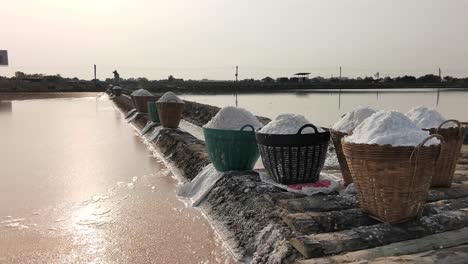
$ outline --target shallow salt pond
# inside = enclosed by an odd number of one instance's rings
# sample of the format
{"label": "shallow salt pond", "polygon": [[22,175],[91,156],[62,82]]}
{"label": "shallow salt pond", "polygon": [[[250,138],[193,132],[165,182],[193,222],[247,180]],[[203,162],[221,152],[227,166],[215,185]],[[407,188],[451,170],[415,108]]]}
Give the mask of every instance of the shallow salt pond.
{"label": "shallow salt pond", "polygon": [[227,255],[212,228],[199,211],[184,206],[175,196],[177,182],[168,168],[149,150],[132,126],[126,123],[122,115],[105,96],[75,98],[51,98],[5,101],[0,103],[0,209],[0,263],[232,263],[232,259]]}

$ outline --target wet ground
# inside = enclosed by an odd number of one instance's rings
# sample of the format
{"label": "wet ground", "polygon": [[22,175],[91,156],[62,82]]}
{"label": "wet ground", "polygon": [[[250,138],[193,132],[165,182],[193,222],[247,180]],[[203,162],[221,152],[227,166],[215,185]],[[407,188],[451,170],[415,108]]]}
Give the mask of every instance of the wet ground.
{"label": "wet ground", "polygon": [[105,97],[97,97],[2,101],[0,105],[0,182],[0,263],[232,263],[211,227],[199,211],[187,207],[175,197],[177,181],[165,165],[148,148],[130,125],[125,122],[122,115]]}

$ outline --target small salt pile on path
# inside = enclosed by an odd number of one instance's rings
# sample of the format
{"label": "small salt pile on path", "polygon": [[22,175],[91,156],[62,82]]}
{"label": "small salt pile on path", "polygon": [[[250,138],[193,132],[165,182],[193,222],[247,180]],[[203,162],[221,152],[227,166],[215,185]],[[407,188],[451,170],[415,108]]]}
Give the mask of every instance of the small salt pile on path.
{"label": "small salt pile on path", "polygon": [[[379,111],[362,122],[354,131],[352,135],[344,138],[346,142],[362,144],[373,144],[384,145],[388,144],[394,146],[416,146],[429,136],[429,132],[422,130],[404,114],[394,111]],[[430,145],[439,144],[439,140],[433,138],[424,145]]]}
{"label": "small salt pile on path", "polygon": [[173,103],[177,102],[178,103],[184,103],[184,101],[179,98],[176,94],[170,91],[168,92],[166,92],[157,102],[169,103],[173,102]]}
{"label": "small salt pile on path", "polygon": [[[218,129],[229,130],[240,130],[243,126],[248,125],[252,125],[256,130],[263,126],[258,120],[252,113],[245,109],[232,106],[228,106],[221,109],[208,123],[203,126],[206,128]],[[251,129],[246,128],[245,131],[250,131]]]}
{"label": "small salt pile on path", "polygon": [[[276,117],[276,119],[270,122],[259,131],[259,133],[270,134],[297,134],[301,127],[307,124],[313,124],[304,117],[305,116],[300,115],[290,114],[281,114]],[[306,127],[302,132],[302,134],[308,134],[315,133],[314,129],[310,127]],[[324,130],[319,127],[317,127],[318,132],[324,132]]]}
{"label": "small salt pile on path", "polygon": [[349,134],[353,132],[354,129],[366,119],[376,112],[377,111],[371,108],[367,107],[360,106],[362,107],[358,107],[351,111],[347,113],[334,124],[332,128],[333,130]]}
{"label": "small salt pile on path", "polygon": [[[442,116],[439,112],[434,109],[429,108],[425,106],[420,105],[411,109],[411,110],[406,113],[406,116],[410,118],[418,127],[422,129],[425,128],[438,128],[440,124],[447,120],[446,119],[446,118]],[[443,126],[445,127],[449,127],[455,125],[453,124],[447,124]]]}
{"label": "small salt pile on path", "polygon": [[155,96],[152,93],[144,89],[139,89],[135,91],[130,95],[137,97],[142,96]]}

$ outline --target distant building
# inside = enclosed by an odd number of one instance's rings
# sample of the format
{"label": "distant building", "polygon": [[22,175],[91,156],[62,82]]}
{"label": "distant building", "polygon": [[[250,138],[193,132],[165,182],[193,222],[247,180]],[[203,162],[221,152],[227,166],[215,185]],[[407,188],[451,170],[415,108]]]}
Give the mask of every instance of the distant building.
{"label": "distant building", "polygon": [[293,75],[297,77],[294,77],[289,80],[296,82],[309,82],[309,77],[310,73],[304,72],[298,72],[300,73],[296,73]]}

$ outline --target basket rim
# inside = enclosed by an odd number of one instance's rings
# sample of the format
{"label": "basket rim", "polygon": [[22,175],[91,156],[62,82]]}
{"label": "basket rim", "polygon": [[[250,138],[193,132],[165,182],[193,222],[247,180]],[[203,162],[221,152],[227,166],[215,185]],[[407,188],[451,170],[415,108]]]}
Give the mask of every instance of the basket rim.
{"label": "basket rim", "polygon": [[[343,139],[345,138],[341,139],[341,142],[343,145],[363,147],[373,147],[386,148],[390,147],[395,149],[408,150],[413,150],[418,146],[394,146],[390,144],[378,145],[380,144],[372,144],[358,143],[348,142]],[[443,144],[438,143],[440,144],[427,145],[423,145],[419,147],[422,148],[427,149],[434,148],[438,148],[442,146],[444,144],[442,143]]]}
{"label": "basket rim", "polygon": [[325,127],[319,127],[325,131],[323,132],[311,133],[293,134],[274,134],[262,133],[258,131],[255,131],[256,135],[259,135],[269,137],[273,136],[278,137],[298,136],[302,136],[319,135],[323,135],[330,134],[330,129]]}
{"label": "basket rim", "polygon": [[184,101],[180,102],[164,102],[154,101],[158,104],[170,104],[181,105],[185,105],[185,102]]}
{"label": "basket rim", "polygon": [[236,130],[222,129],[212,128],[202,127],[203,129],[204,130],[216,132],[224,132],[228,133],[237,132],[244,132],[255,133],[255,131],[249,130]]}

